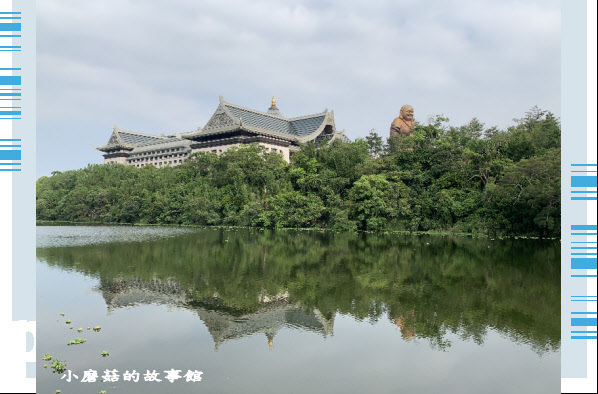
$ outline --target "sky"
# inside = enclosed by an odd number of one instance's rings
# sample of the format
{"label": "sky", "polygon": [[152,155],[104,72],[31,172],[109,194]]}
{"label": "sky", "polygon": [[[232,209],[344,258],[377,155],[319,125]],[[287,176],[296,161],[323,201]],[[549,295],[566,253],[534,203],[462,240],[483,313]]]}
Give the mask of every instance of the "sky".
{"label": "sky", "polygon": [[535,105],[560,117],[560,0],[429,0],[307,1],[175,0],[165,1],[145,0],[46,0],[37,2],[37,176],[49,176],[52,172],[82,168],[90,164],[103,162],[102,153],[92,147],[106,144],[116,124],[120,129],[158,135],[187,132],[203,128],[219,104],[219,96],[236,105],[266,111],[273,95],[282,114],[288,118],[334,110],[336,127],[353,140],[365,137],[372,129],[387,138],[390,124],[404,104],[413,105],[417,122],[424,123],[434,114],[450,118],[449,125],[460,126],[476,117],[488,127],[507,128]]}

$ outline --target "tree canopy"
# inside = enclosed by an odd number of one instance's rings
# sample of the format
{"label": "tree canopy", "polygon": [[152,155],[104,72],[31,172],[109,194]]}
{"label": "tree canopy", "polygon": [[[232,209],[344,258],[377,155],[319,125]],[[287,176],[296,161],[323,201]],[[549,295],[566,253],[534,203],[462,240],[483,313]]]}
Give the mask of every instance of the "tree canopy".
{"label": "tree canopy", "polygon": [[275,228],[328,228],[336,230],[402,231],[449,231],[493,235],[560,236],[560,122],[553,114],[534,107],[508,129],[487,128],[476,118],[461,127],[446,126],[448,119],[437,116],[424,125],[417,125],[411,137],[392,137],[386,141],[372,130],[368,137],[351,142],[324,143],[318,148],[312,143],[301,146],[300,151],[292,155],[290,165],[279,154],[268,152],[257,144],[231,148],[220,155],[212,153],[196,153],[180,166],[160,168],[149,166],[139,168],[117,164],[91,165],[83,169],[55,173],[37,180],[37,220],[116,223],[223,225]]}

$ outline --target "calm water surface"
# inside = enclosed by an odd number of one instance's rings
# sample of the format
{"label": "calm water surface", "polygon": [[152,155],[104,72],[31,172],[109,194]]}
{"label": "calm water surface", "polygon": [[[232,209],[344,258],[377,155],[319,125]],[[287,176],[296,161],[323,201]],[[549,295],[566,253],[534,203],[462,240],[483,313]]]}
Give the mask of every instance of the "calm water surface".
{"label": "calm water surface", "polygon": [[[534,240],[492,241],[460,237],[332,234],[302,231],[270,231],[144,227],[37,227],[37,385],[39,393],[100,393],[239,393],[560,393],[560,243]],[[67,362],[67,368],[79,377],[68,382],[40,361],[45,352]],[[91,369],[103,375],[105,370],[117,370],[121,376],[118,382],[80,383],[84,371]],[[202,382],[185,382],[184,378],[168,382],[164,370],[203,371]],[[122,381],[126,370],[142,373],[138,383]],[[143,373],[156,370],[162,382],[143,382]],[[67,342],[78,337],[86,339],[85,344],[66,346]],[[86,330],[99,324],[101,331]],[[100,357],[105,349],[111,356]]]}

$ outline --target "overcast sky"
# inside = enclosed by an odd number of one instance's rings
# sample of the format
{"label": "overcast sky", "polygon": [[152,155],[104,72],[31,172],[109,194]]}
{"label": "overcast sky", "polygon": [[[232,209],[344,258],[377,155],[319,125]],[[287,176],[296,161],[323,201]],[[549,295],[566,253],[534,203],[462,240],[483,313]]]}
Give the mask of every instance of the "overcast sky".
{"label": "overcast sky", "polygon": [[416,120],[425,123],[429,116],[443,114],[457,127],[476,117],[488,126],[506,127],[535,105],[560,116],[560,1],[462,0],[273,1],[109,0],[44,0],[37,3],[37,176],[84,167],[89,163],[102,163],[103,157],[91,145],[105,145],[115,124],[121,129],[153,134],[192,131],[205,125],[223,97],[231,103],[266,112],[273,95],[282,114],[290,118],[334,109],[337,129],[344,129],[351,140],[366,136],[371,129],[386,137],[391,122],[405,103],[414,106]]}

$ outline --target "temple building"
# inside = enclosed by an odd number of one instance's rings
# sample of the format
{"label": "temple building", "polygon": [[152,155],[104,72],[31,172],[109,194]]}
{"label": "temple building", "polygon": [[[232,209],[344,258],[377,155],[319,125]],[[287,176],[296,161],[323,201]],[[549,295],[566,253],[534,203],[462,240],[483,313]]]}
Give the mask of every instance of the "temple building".
{"label": "temple building", "polygon": [[348,141],[343,131],[336,131],[333,111],[325,110],[321,113],[291,118],[284,117],[279,110],[273,97],[269,110],[263,112],[246,108],[226,102],[221,95],[219,106],[204,127],[188,133],[158,136],[122,130],[115,126],[107,144],[96,148],[104,153],[104,163],[117,163],[139,167],[151,164],[158,167],[179,165],[192,154],[198,152],[209,152],[220,154],[232,147],[244,144],[257,143],[265,147],[266,151],[280,154],[289,163],[291,153],[298,151],[301,144],[314,141],[318,147],[323,140],[337,140]]}

